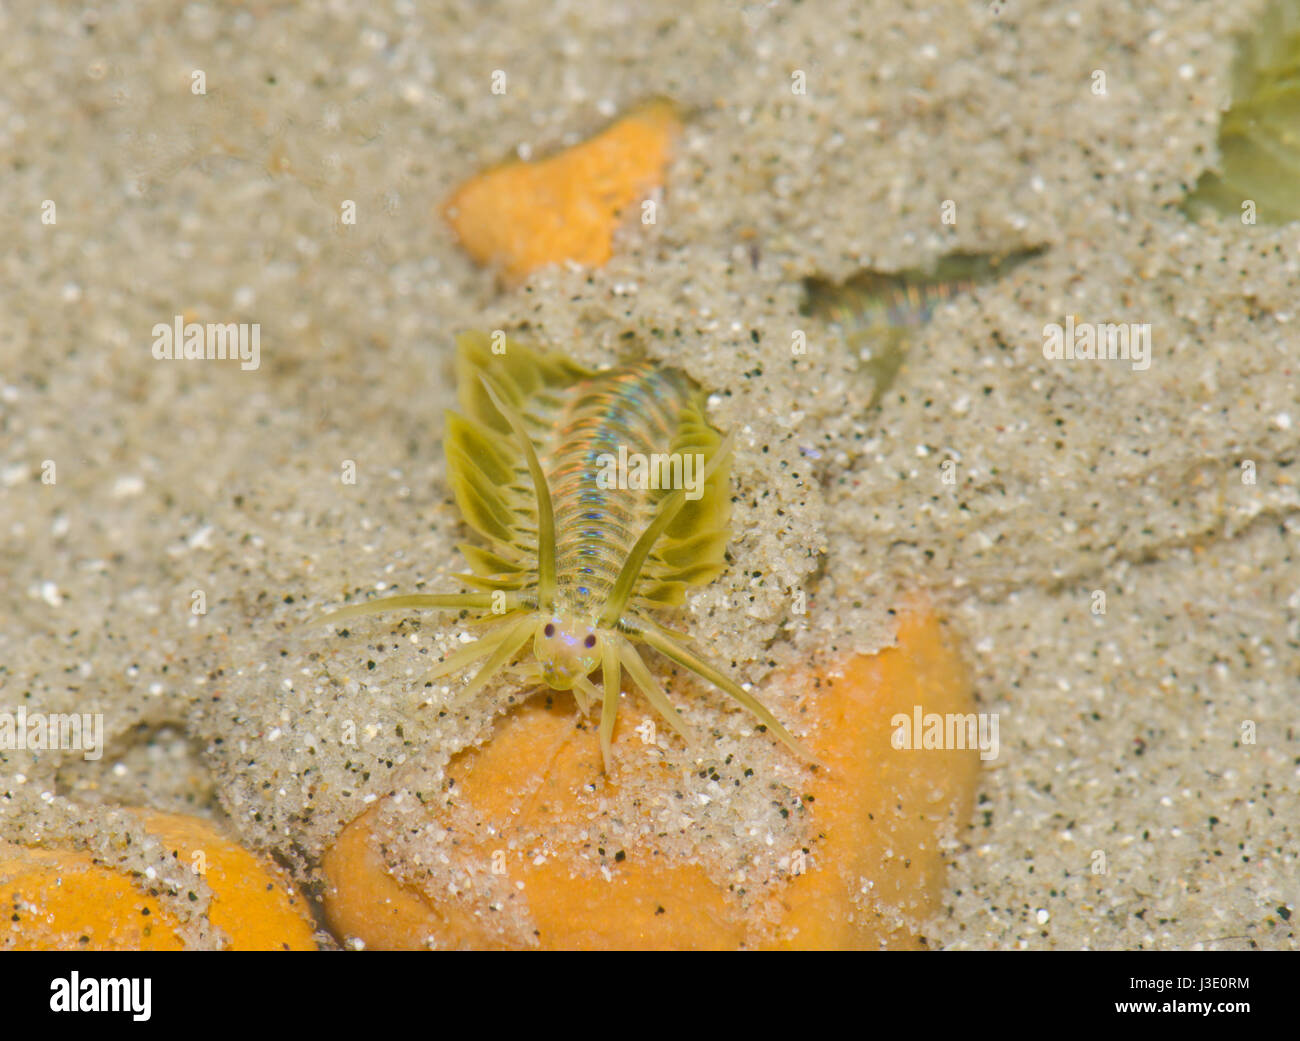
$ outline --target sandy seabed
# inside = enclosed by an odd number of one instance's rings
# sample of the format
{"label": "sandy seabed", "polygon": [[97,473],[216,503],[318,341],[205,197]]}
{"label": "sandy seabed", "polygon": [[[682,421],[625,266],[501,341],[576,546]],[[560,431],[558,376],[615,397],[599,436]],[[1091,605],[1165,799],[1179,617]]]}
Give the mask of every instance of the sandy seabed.
{"label": "sandy seabed", "polygon": [[[0,11],[0,208],[5,224],[0,332],[0,710],[103,713],[105,753],[0,751],[0,838],[29,843],[77,842],[137,870],[161,853],[121,843],[138,825],[113,804],[144,804],[219,817],[246,843],[292,863],[304,884],[338,828],[414,772],[435,782],[451,751],[486,734],[500,699],[456,720],[412,712],[406,693],[457,634],[449,619],[345,644],[298,623],[347,594],[451,587],[463,532],[447,492],[440,440],[456,331],[499,327],[595,366],[639,353],[680,366],[711,390],[713,422],[738,431],[732,569],[692,601],[687,627],[758,686],[779,665],[889,644],[892,605],[925,588],[967,642],[982,710],[1000,716],[1001,754],[983,775],[976,818],[953,852],[945,909],[925,930],[931,945],[956,948],[1295,948],[1300,810],[1300,494],[1295,466],[1300,435],[1300,225],[1191,224],[1176,205],[1215,155],[1218,112],[1227,103],[1234,31],[1249,25],[1259,3],[1078,3],[430,4],[429,3],[20,5]],[[629,227],[603,270],[548,269],[508,292],[461,254],[435,209],[457,183],[488,163],[570,144],[642,98],[675,98],[690,118],[654,227]],[[952,251],[1001,251],[1043,244],[1041,258],[937,311],[879,406],[842,341],[800,313],[802,278],[921,267]],[[259,366],[155,361],[153,328],[178,317],[259,325]],[[1068,320],[1150,325],[1150,365],[1045,358],[1043,326]],[[688,721],[744,742],[738,715],[717,697],[686,706]],[[773,813],[759,798],[752,807],[701,809],[675,841],[726,812]],[[360,724],[360,747],[339,746],[342,721]],[[196,946],[213,940],[178,901]],[[810,614],[791,619],[789,597],[807,591]],[[792,330],[807,331],[808,353],[792,355]],[[357,224],[340,223],[342,200],[356,203]]]}

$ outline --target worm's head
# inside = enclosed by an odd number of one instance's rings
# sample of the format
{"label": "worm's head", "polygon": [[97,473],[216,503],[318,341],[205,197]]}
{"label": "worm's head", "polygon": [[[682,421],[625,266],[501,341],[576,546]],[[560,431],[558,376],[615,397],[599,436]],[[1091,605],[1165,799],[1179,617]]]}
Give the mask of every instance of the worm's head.
{"label": "worm's head", "polygon": [[556,690],[571,690],[579,678],[588,676],[601,662],[601,637],[593,622],[574,615],[558,613],[542,619],[539,623],[534,640],[535,654],[545,682]]}

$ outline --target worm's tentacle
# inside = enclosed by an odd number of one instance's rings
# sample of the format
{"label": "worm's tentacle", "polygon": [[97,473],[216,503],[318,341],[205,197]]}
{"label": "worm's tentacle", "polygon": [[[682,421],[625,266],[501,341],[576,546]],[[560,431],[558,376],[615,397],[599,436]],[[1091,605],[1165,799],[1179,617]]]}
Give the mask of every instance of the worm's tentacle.
{"label": "worm's tentacle", "polygon": [[618,651],[614,645],[614,636],[607,633],[602,643],[602,675],[604,692],[600,726],[600,740],[605,774],[609,775],[611,771],[612,755],[612,735],[617,713],[621,684],[621,668]]}
{"label": "worm's tentacle", "polygon": [[588,713],[592,703],[601,697],[589,678],[585,676],[575,676],[573,690],[580,710],[584,715]]}
{"label": "worm's tentacle", "polygon": [[504,671],[511,675],[521,688],[535,687],[539,684],[545,685],[542,672],[534,662],[520,662],[508,665]]}
{"label": "worm's tentacle", "polygon": [[696,742],[690,730],[680,718],[678,713],[630,641],[619,637],[618,657],[631,678],[642,691],[655,709],[683,738],[690,749],[694,749]]}
{"label": "worm's tentacle", "polygon": [[763,723],[789,748],[804,759],[815,762],[816,758],[795,739],[767,708],[755,697],[746,691],[701,657],[662,630],[654,623],[647,619],[641,621],[642,629],[629,633],[657,650],[673,661],[729,694]]}
{"label": "worm's tentacle", "polygon": [[[513,621],[517,616],[505,616],[512,621],[488,633],[451,654],[443,661],[434,665],[426,676],[427,680],[434,680],[459,670],[488,655],[510,636]],[[528,618],[534,617],[529,613]]]}
{"label": "worm's tentacle", "polygon": [[464,629],[478,629],[488,627],[492,627],[524,610],[534,614],[536,605],[525,601],[515,605],[512,609],[500,614],[494,613],[488,613],[475,617],[466,618],[458,622]]}
{"label": "worm's tentacle", "polygon": [[[467,702],[485,686],[519,651],[532,635],[535,627],[535,619],[530,615],[502,628],[497,645],[491,655],[464,689],[456,693],[448,707],[454,709]],[[497,634],[495,632],[484,639],[490,639]]]}
{"label": "worm's tentacle", "polygon": [[[377,614],[399,609],[414,608],[453,609],[468,608],[491,609],[493,605],[493,593],[469,593],[465,594],[416,594],[392,596],[348,606],[307,622],[303,626],[312,626],[336,622],[346,619]],[[520,605],[520,596],[506,593],[507,607],[516,607]]]}

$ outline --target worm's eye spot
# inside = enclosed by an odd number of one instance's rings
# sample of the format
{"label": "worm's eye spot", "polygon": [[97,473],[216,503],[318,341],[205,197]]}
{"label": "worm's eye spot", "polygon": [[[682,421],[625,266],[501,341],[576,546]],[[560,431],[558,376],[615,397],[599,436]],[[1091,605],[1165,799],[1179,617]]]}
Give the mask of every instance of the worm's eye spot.
{"label": "worm's eye spot", "polygon": [[544,636],[548,638],[553,637],[555,632],[555,628],[553,624],[549,623],[543,628]]}
{"label": "worm's eye spot", "polygon": [[584,641],[584,646],[589,649],[594,647],[596,643],[596,638],[594,634],[589,634]]}

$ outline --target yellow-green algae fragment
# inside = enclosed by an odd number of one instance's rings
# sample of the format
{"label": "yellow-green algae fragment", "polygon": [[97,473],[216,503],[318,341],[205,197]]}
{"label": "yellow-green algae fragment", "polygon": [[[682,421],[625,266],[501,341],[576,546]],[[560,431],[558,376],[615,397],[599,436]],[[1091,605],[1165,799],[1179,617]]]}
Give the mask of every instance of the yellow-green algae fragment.
{"label": "yellow-green algae fragment", "polygon": [[1217,170],[1206,170],[1183,203],[1183,211],[1195,219],[1208,212],[1240,218],[1246,200],[1254,203],[1257,223],[1283,223],[1300,219],[1300,0],[1277,0],[1265,12],[1255,28],[1241,37],[1232,71],[1233,101],[1221,120],[1219,139],[1220,162]]}

